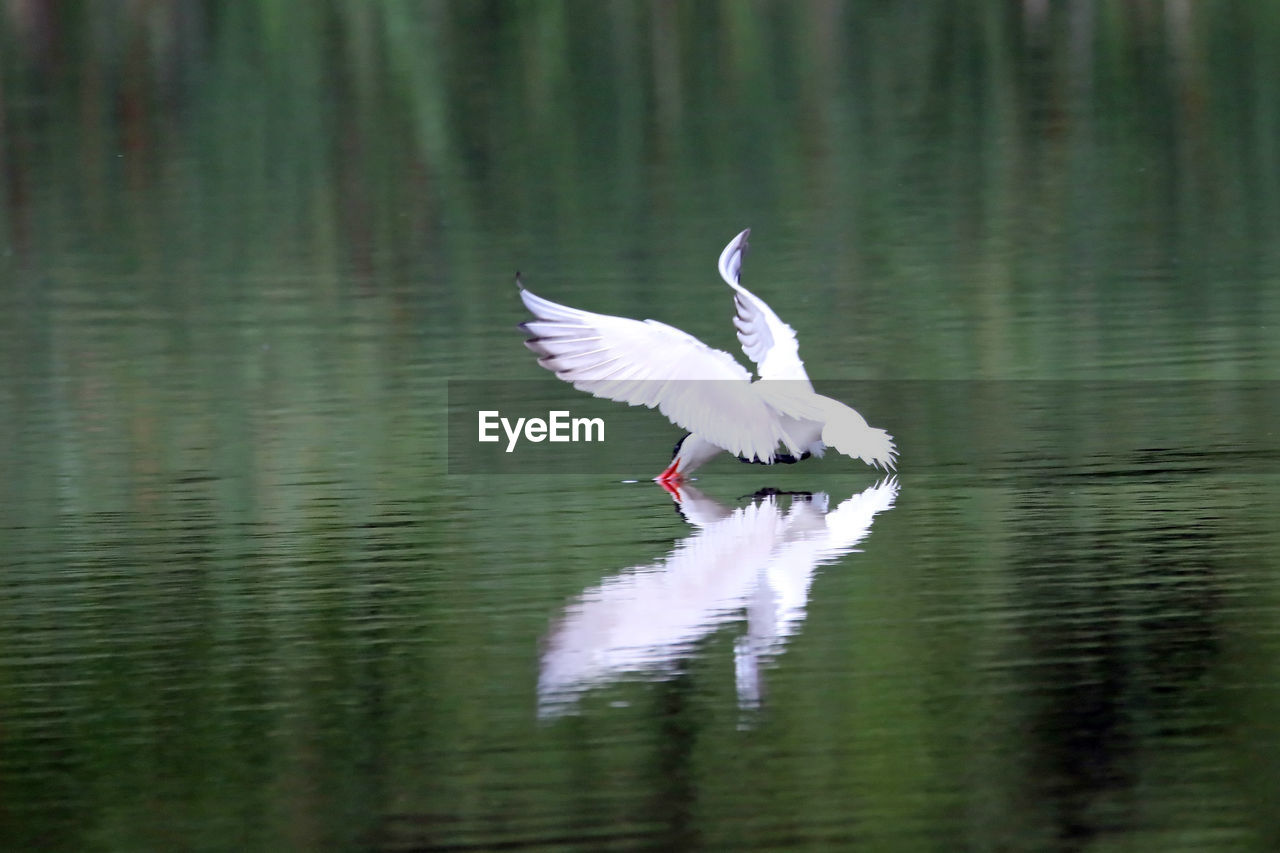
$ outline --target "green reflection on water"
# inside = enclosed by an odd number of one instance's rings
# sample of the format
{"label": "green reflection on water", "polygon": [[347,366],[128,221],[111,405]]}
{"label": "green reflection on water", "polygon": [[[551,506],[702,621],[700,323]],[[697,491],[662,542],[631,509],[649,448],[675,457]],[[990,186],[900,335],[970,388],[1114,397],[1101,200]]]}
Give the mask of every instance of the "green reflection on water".
{"label": "green reflection on water", "polygon": [[[522,318],[510,279],[518,266],[545,295],[591,309],[664,319],[734,352],[729,306],[712,268],[719,246],[742,226],[755,229],[746,280],[797,329],[812,374],[837,379],[1277,379],[1280,13],[1272,4],[738,3],[443,3],[71,4],[6,2],[0,20],[0,465],[4,563],[0,609],[0,835],[19,848],[315,848],[510,843],[728,847],[963,839],[969,847],[1274,848],[1277,552],[1272,477],[1191,475],[1154,464],[1118,481],[1040,479],[1036,466],[975,486],[919,476],[857,554],[818,578],[807,624],[772,677],[769,712],[754,729],[739,730],[725,632],[706,639],[678,678],[588,696],[582,716],[540,728],[534,716],[538,639],[564,602],[608,573],[659,555],[688,530],[656,490],[578,478],[467,481],[444,476],[444,379],[528,377],[537,370],[511,327]],[[903,426],[946,444],[951,413],[907,407]],[[1095,422],[1082,405],[1072,432],[1095,438],[1133,425]],[[787,476],[810,488],[831,474],[817,464]],[[735,474],[721,497],[732,499],[763,484]]]}

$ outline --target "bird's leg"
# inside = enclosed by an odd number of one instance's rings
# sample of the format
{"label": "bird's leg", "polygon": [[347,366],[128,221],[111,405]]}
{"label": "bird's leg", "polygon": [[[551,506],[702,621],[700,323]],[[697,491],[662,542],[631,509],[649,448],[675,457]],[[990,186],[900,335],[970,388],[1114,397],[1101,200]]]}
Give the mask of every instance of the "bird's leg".
{"label": "bird's leg", "polygon": [[741,462],[752,464],[794,464],[808,458],[812,455],[809,451],[804,451],[799,457],[786,453],[775,454],[771,461],[766,462],[756,458],[749,459],[741,455],[737,457]]}

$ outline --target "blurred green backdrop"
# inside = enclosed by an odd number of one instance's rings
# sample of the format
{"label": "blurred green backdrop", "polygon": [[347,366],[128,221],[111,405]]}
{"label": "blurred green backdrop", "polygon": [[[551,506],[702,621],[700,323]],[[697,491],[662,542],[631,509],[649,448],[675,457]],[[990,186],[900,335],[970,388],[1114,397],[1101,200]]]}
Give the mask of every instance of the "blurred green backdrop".
{"label": "blurred green backdrop", "polygon": [[[2,0],[0,19],[0,838],[13,849],[456,849],[529,848],[1276,849],[1279,660],[1275,453],[1255,447],[1221,474],[1224,432],[1271,442],[1280,341],[1280,4],[1205,0],[557,2],[287,2]],[[539,639],[571,596],[611,573],[658,558],[690,530],[659,491],[589,476],[446,477],[445,380],[546,378],[518,342],[514,271],[545,296],[591,309],[666,320],[734,353],[730,305],[712,267],[721,245],[745,226],[755,229],[745,280],[797,329],[811,374],[836,380],[1062,380],[1062,400],[1017,422],[1030,448],[1067,433],[1067,451],[1014,458],[980,476],[903,462],[903,495],[857,553],[817,579],[806,626],[771,675],[767,717],[742,730],[730,678],[732,642],[722,631],[704,639],[670,680],[621,684],[550,725],[534,718]],[[876,413],[889,430],[959,449],[1013,427],[944,392]],[[1202,380],[1195,412],[1154,421],[1074,403],[1080,380]],[[784,473],[784,484],[721,467],[722,500],[776,484],[851,495],[870,475],[836,460]],[[662,466],[672,434],[655,414],[653,471]]]}

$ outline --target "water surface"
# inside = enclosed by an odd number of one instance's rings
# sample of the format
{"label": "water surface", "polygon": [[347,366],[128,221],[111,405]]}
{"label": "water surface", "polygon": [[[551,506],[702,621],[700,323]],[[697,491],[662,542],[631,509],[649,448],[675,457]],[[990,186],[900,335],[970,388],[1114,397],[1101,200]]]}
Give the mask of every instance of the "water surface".
{"label": "water surface", "polygon": [[[1278,562],[1280,319],[1280,17],[1265,4],[998,4],[964,12],[939,2],[896,11],[869,4],[246,4],[232,9],[190,1],[130,11],[0,3],[0,543],[0,835],[12,849],[738,849],[1273,850],[1280,843]],[[664,320],[736,354],[731,303],[713,268],[720,246],[745,226],[754,229],[744,280],[796,328],[814,380],[898,436],[902,464],[895,481],[844,458],[773,470],[723,460],[709,465],[685,508],[651,482],[679,433],[656,414],[628,413],[622,471],[584,464],[487,474],[456,471],[448,383],[528,383],[542,399],[586,410],[578,392],[550,381],[520,342],[514,271],[545,296],[589,309]],[[836,512],[867,494],[882,498],[874,515],[842,528]],[[637,641],[579,627],[659,628]]]}

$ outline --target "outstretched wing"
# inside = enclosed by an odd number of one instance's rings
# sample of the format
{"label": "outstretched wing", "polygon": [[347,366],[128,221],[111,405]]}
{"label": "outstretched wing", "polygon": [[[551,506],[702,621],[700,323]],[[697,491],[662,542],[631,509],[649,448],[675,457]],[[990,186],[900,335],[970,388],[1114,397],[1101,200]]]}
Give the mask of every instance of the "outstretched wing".
{"label": "outstretched wing", "polygon": [[757,365],[761,379],[809,380],[798,354],[798,343],[793,329],[781,320],[765,302],[740,284],[741,265],[747,249],[750,229],[746,229],[736,236],[721,253],[718,266],[721,277],[735,292],[735,304],[737,311],[734,321],[744,353]]}
{"label": "outstretched wing", "polygon": [[520,297],[534,318],[519,327],[532,335],[525,344],[540,357],[538,363],[577,388],[598,397],[658,409],[674,423],[735,454],[764,461],[772,458],[779,441],[797,453],[772,408],[755,393],[749,373],[725,352],[710,347],[680,329],[652,320],[641,321],[579,310],[537,296],[521,286]]}

